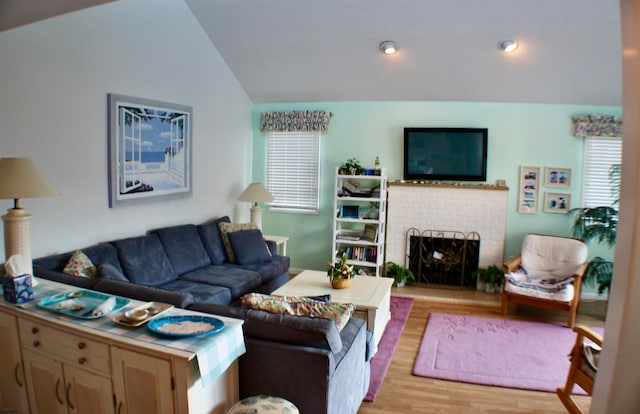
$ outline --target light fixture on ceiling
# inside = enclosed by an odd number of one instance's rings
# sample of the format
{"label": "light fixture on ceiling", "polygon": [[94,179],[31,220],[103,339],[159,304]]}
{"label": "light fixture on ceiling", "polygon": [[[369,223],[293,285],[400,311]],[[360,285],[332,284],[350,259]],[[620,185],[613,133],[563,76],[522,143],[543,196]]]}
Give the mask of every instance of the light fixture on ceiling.
{"label": "light fixture on ceiling", "polygon": [[514,40],[508,39],[500,41],[500,47],[504,52],[509,53],[515,51],[518,47],[518,42]]}
{"label": "light fixture on ceiling", "polygon": [[394,41],[386,40],[388,41],[383,41],[379,46],[379,50],[383,53],[388,55],[397,53],[399,49],[399,45]]}

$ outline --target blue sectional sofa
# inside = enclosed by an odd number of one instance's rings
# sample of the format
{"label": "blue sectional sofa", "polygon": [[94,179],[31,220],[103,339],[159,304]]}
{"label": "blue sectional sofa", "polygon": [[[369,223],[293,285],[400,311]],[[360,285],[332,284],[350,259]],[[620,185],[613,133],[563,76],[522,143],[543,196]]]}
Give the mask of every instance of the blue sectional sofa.
{"label": "blue sectional sofa", "polygon": [[156,229],[144,235],[100,243],[81,250],[97,268],[96,277],[90,278],[68,275],[62,271],[74,252],[63,253],[34,260],[34,275],[76,286],[147,301],[162,301],[185,309],[194,303],[205,302],[225,305],[236,304],[241,296],[251,292],[270,293],[289,279],[289,257],[275,255],[275,245],[264,241],[259,230],[246,230],[229,234],[231,243],[240,263],[230,263],[219,229],[218,224],[231,222],[228,216],[201,225],[187,224]]}
{"label": "blue sectional sofa", "polygon": [[291,401],[305,414],[356,414],[369,386],[370,360],[374,342],[364,320],[352,318],[340,332],[333,320],[303,316],[284,315],[240,308],[239,298],[246,293],[255,292],[268,294],[289,280],[289,258],[275,255],[275,243],[263,241],[260,231],[248,230],[231,233],[229,238],[238,263],[230,262],[217,224],[231,222],[226,216],[201,225],[188,224],[157,229],[141,236],[100,243],[81,250],[96,268],[96,277],[90,278],[69,275],[63,272],[74,252],[53,255],[34,260],[34,274],[40,277],[75,286],[145,301],[158,301],[197,311],[243,319],[246,351],[239,359],[240,398],[261,394],[280,396]]}

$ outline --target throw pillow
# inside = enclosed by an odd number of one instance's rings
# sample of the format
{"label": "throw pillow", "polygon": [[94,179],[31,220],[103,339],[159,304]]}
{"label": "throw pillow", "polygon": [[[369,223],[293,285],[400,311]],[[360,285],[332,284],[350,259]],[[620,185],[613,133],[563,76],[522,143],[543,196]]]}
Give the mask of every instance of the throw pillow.
{"label": "throw pillow", "polygon": [[355,308],[355,304],[343,304],[318,301],[304,297],[286,296],[275,296],[256,293],[250,293],[241,297],[241,304],[248,308],[267,311],[273,313],[277,313],[301,316],[320,317],[333,320],[340,332],[348,322],[351,315]]}
{"label": "throw pillow", "polygon": [[103,263],[98,266],[97,272],[97,276],[102,279],[107,279],[123,281],[127,282],[129,281],[126,277],[121,270],[117,269],[116,267],[109,263]]}
{"label": "throw pillow", "polygon": [[253,229],[249,230],[243,230],[230,233],[228,235],[235,257],[237,263],[241,265],[253,264],[267,261],[271,256],[261,231],[257,229]]}
{"label": "throw pillow", "polygon": [[244,230],[256,229],[256,225],[249,223],[233,223],[220,222],[218,225],[223,244],[224,245],[228,260],[231,263],[236,263],[235,255],[229,237],[229,233]]}
{"label": "throw pillow", "polygon": [[64,266],[63,272],[70,275],[91,278],[95,277],[97,269],[85,253],[77,249],[72,255],[65,267]]}

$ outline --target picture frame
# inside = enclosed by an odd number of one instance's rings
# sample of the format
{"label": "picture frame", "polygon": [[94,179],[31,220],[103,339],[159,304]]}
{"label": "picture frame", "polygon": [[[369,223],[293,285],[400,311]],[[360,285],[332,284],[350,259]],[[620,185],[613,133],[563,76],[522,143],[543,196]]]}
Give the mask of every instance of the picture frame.
{"label": "picture frame", "polygon": [[544,211],[550,213],[556,213],[565,214],[569,212],[571,208],[571,195],[566,193],[559,193],[545,192],[545,200]]}
{"label": "picture frame", "polygon": [[108,126],[109,204],[110,208],[153,201],[188,197],[192,195],[192,108],[188,106],[115,94],[108,94]]}
{"label": "picture frame", "polygon": [[569,168],[545,167],[545,187],[551,187],[570,188],[571,184],[571,169]]}
{"label": "picture frame", "polygon": [[521,166],[520,169],[519,197],[518,202],[518,212],[522,214],[535,214],[538,212],[539,196],[540,169],[539,167],[525,166]]}

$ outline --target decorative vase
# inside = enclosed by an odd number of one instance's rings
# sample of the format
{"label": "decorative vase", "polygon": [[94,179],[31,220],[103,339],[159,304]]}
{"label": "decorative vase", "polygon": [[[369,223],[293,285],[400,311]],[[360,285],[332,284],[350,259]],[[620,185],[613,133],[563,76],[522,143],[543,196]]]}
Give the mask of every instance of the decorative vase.
{"label": "decorative vase", "polygon": [[351,286],[352,282],[352,278],[346,279],[344,279],[340,278],[342,279],[331,280],[331,284],[332,288],[337,289],[343,289],[348,288]]}

